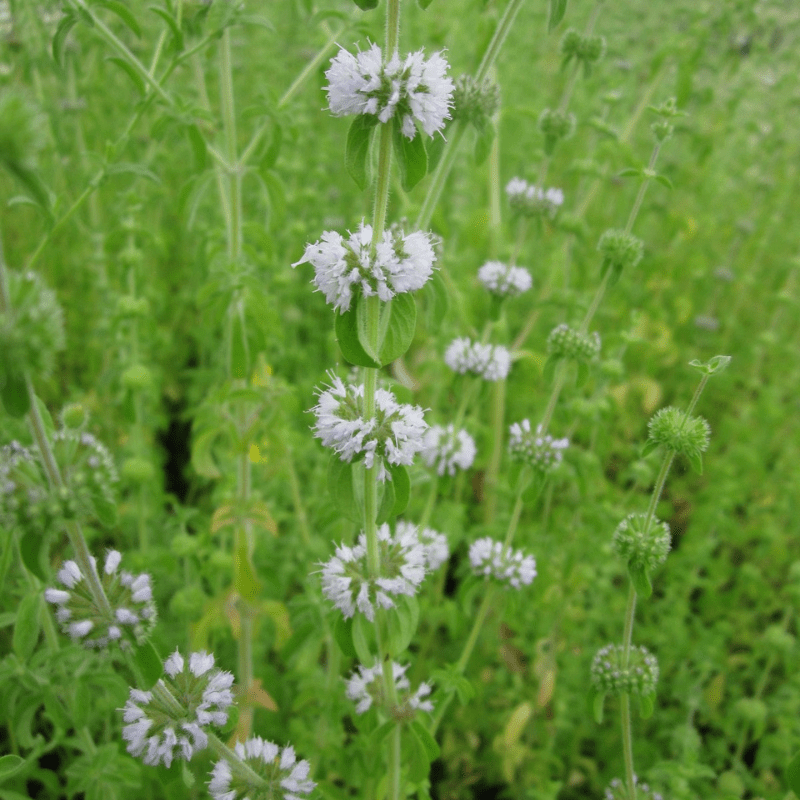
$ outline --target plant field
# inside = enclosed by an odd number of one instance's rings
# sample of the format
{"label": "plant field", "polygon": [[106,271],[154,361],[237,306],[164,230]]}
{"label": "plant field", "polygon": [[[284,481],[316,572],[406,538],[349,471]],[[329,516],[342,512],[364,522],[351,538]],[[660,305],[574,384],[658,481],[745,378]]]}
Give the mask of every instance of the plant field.
{"label": "plant field", "polygon": [[436,800],[791,800],[800,791],[800,686],[797,636],[800,599],[800,293],[799,6],[787,0],[619,0],[0,0],[0,800],[255,800],[432,798]]}

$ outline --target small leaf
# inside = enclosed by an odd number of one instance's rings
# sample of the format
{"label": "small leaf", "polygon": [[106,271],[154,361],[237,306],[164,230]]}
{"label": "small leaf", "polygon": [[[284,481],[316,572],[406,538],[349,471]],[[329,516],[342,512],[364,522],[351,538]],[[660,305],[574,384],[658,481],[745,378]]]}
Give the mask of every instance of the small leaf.
{"label": "small leaf", "polygon": [[24,416],[28,411],[30,407],[30,402],[26,384],[23,375],[7,374],[5,382],[0,390],[0,395],[4,407],[6,411],[10,416],[18,418]]}
{"label": "small leaf", "polygon": [[185,131],[191,147],[193,155],[195,172],[200,172],[205,169],[207,161],[206,155],[207,155],[206,143],[196,124],[186,126]]}
{"label": "small leaf", "polygon": [[639,700],[640,712],[641,719],[647,719],[652,716],[654,709],[654,701],[655,693],[640,696]]}
{"label": "small leaf", "polygon": [[547,383],[552,383],[555,376],[555,370],[557,365],[561,359],[558,355],[553,354],[549,356],[543,368],[543,380]]}
{"label": "small leaf", "polygon": [[378,122],[377,116],[369,114],[361,114],[356,116],[348,131],[346,143],[345,160],[346,169],[361,190],[366,189],[371,182],[369,159],[369,153],[372,134]]}
{"label": "small leaf", "polygon": [[579,361],[576,363],[577,371],[576,386],[580,388],[584,386],[588,380],[590,372],[588,364],[583,361]]}
{"label": "small leaf", "polygon": [[39,616],[40,612],[41,596],[37,593],[25,596],[19,604],[13,635],[13,648],[16,655],[23,661],[27,660],[32,654],[39,636],[40,628],[40,621]]}
{"label": "small leaf", "polygon": [[341,314],[335,314],[334,326],[335,334],[344,358],[352,365],[374,368],[379,368],[377,361],[369,356],[360,342],[358,334],[357,304],[351,304],[351,309]]}
{"label": "small leaf", "polygon": [[116,504],[101,494],[93,494],[90,498],[90,502],[93,510],[97,518],[104,527],[112,527],[116,524],[118,517]]}
{"label": "small leaf", "polygon": [[388,614],[389,626],[389,650],[391,658],[397,658],[407,649],[415,634],[419,623],[419,604],[414,596],[406,596],[397,599],[394,611]]}
{"label": "small leaf", "polygon": [[391,518],[395,504],[395,491],[393,483],[387,480],[381,483],[379,486],[380,497],[376,517],[376,524],[381,525],[386,522]]}
{"label": "small leaf", "polygon": [[642,173],[641,169],[632,167],[621,170],[618,174],[618,177],[629,177],[640,176]]}
{"label": "small leaf", "polygon": [[649,438],[641,449],[641,457],[643,458],[647,456],[654,451],[659,447],[659,443]]}
{"label": "small leaf", "polygon": [[673,189],[673,185],[670,179],[666,175],[657,174],[655,176],[655,180],[667,188],[671,190]]}
{"label": "small leaf", "polygon": [[381,326],[385,331],[382,337],[379,352],[379,361],[382,366],[388,365],[407,351],[413,341],[416,325],[416,306],[414,298],[410,292],[398,294],[381,308]]}
{"label": "small leaf", "polygon": [[411,734],[407,738],[410,744],[410,757],[407,762],[409,767],[409,772],[408,776],[411,782],[420,782],[426,778],[430,771],[430,761],[425,743],[421,741],[416,729],[412,726],[408,726],[406,730]]}
{"label": "small leaf", "polygon": [[134,661],[140,672],[143,684],[139,688],[147,691],[151,689],[160,678],[163,673],[163,664],[162,660],[151,643],[148,641],[134,647]]}
{"label": "small leaf", "polygon": [[648,572],[644,566],[632,567],[628,565],[628,573],[632,583],[638,595],[646,599],[652,595],[652,586]]}
{"label": "small leaf", "polygon": [[19,541],[20,552],[23,563],[28,570],[42,581],[46,583],[48,579],[42,567],[41,560],[42,551],[46,541],[45,537],[38,531],[25,530],[22,534]]}
{"label": "small leaf", "polygon": [[560,23],[564,16],[567,8],[567,0],[550,0],[549,7],[548,33],[553,31],[556,26]]}
{"label": "small leaf", "polygon": [[121,162],[109,165],[105,168],[108,175],[123,174],[131,174],[136,176],[145,178],[156,184],[161,184],[161,180],[158,175],[147,169],[143,165],[131,162]]}
{"label": "small leaf", "polygon": [[374,659],[368,643],[367,632],[367,626],[370,626],[370,633],[372,633],[372,625],[361,612],[355,614],[352,631],[353,637],[353,645],[355,649],[357,657],[360,663],[366,666],[372,665]]}
{"label": "small leaf", "polygon": [[338,614],[333,626],[333,636],[344,656],[348,658],[358,659],[358,657],[353,642],[353,635],[352,633],[354,618],[346,619]]}
{"label": "small leaf", "polygon": [[148,6],[148,10],[156,14],[164,20],[170,29],[173,38],[171,46],[175,53],[181,52],[184,48],[184,41],[183,34],[175,19],[164,9],[157,6]]}
{"label": "small leaf", "polygon": [[78,17],[67,11],[59,24],[53,37],[51,48],[54,61],[60,66],[63,66],[63,52],[66,39],[68,34],[78,21]]}
{"label": "small leaf", "polygon": [[599,693],[593,688],[590,692],[588,699],[589,710],[594,719],[597,724],[602,724],[603,718],[603,710],[605,697],[605,693]]}
{"label": "small leaf", "polygon": [[21,769],[26,763],[24,759],[17,755],[11,754],[0,757],[0,781],[3,781],[12,776]]}
{"label": "small leaf", "polygon": [[478,131],[474,151],[474,163],[478,166],[484,163],[490,152],[496,135],[495,127],[490,120]]}
{"label": "small leaf", "polygon": [[117,0],[94,0],[94,4],[105,8],[117,16],[134,34],[137,38],[141,37],[142,33],[141,29],[136,19],[127,6]]}
{"label": "small leaf", "polygon": [[425,146],[420,131],[415,131],[414,137],[410,140],[402,133],[400,120],[395,118],[392,130],[394,150],[397,158],[402,188],[409,193],[426,175],[428,168],[428,161]]}
{"label": "small leaf", "polygon": [[355,3],[361,10],[366,11],[374,9],[378,6],[379,0],[353,0]]}
{"label": "small leaf", "polygon": [[787,786],[791,790],[800,798],[800,752],[794,756],[787,766],[784,773]]}
{"label": "small leaf", "polygon": [[337,453],[331,457],[328,470],[328,487],[338,510],[345,518],[357,524],[361,524],[363,515],[362,508],[355,495],[354,487],[353,464],[342,460]]}
{"label": "small leaf", "polygon": [[433,0],[418,0],[418,3],[420,7],[424,10],[428,8],[431,4]]}
{"label": "small leaf", "polygon": [[421,722],[417,720],[413,720],[410,725],[424,747],[429,760],[431,762],[438,758],[441,752],[438,744],[433,736]]}
{"label": "small leaf", "polygon": [[249,351],[246,332],[244,313],[242,309],[234,310],[230,323],[229,366],[231,376],[236,379],[243,380],[247,378],[250,373],[249,360]]}
{"label": "small leaf", "polygon": [[146,92],[143,78],[140,76],[130,64],[121,58],[112,56],[108,56],[105,60],[112,62],[125,72],[134,84],[141,95],[144,96]]}
{"label": "small leaf", "polygon": [[249,553],[246,541],[242,541],[234,552],[234,590],[247,601],[252,602],[258,598],[261,592],[261,584],[256,575]]}
{"label": "small leaf", "polygon": [[702,476],[703,472],[702,457],[700,453],[686,453],[687,457],[691,464],[695,472],[696,472]]}
{"label": "small leaf", "polygon": [[48,435],[51,436],[55,433],[55,428],[53,420],[49,410],[43,401],[38,396],[34,395],[36,405],[43,424]]}
{"label": "small leaf", "polygon": [[386,467],[391,476],[391,482],[394,489],[394,495],[395,499],[394,506],[391,512],[391,516],[397,516],[403,513],[407,506],[410,494],[410,479],[408,471],[404,465],[388,465],[387,463]]}

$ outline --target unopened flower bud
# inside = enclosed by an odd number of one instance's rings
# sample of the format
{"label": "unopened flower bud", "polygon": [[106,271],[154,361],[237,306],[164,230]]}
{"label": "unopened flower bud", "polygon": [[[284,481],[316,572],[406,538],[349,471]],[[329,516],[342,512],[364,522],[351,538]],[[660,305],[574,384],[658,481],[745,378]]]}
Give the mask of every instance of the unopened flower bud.
{"label": "unopened flower bud", "polygon": [[600,336],[596,331],[591,334],[581,333],[573,329],[566,324],[561,324],[552,330],[547,340],[547,349],[549,354],[557,357],[571,359],[579,361],[588,361],[595,357],[600,351]]}
{"label": "unopened flower bud", "polygon": [[602,234],[597,248],[602,257],[604,270],[609,267],[620,273],[623,269],[636,267],[643,255],[643,244],[641,240],[629,233],[616,229],[609,229]]}
{"label": "unopened flower bud", "polygon": [[630,646],[628,665],[623,664],[625,647],[620,644],[608,644],[595,655],[591,669],[591,678],[595,689],[599,692],[615,695],[631,694],[643,696],[652,695],[655,691],[659,671],[656,658],[644,646]]}
{"label": "unopened flower bud", "polygon": [[697,416],[687,417],[683,411],[674,407],[668,407],[660,410],[652,417],[648,425],[649,431],[649,438],[658,445],[662,445],[675,452],[684,455],[692,461],[708,448],[710,436],[710,427],[704,418]]}
{"label": "unopened flower bud", "polygon": [[617,556],[633,569],[645,568],[649,571],[664,562],[669,552],[671,543],[669,527],[665,522],[653,518],[645,530],[648,518],[648,514],[634,513],[629,515],[619,524],[614,533],[612,546]]}
{"label": "unopened flower bud", "polygon": [[558,110],[546,109],[540,114],[538,122],[539,128],[545,139],[544,149],[547,154],[551,154],[554,150],[557,143],[562,140],[568,138],[574,133],[575,127],[575,118],[573,114]]}
{"label": "unopened flower bud", "polygon": [[479,130],[483,128],[496,112],[500,103],[500,90],[497,84],[487,79],[478,84],[473,77],[468,75],[461,75],[454,83],[452,116],[454,120],[462,120],[466,123],[474,125]]}

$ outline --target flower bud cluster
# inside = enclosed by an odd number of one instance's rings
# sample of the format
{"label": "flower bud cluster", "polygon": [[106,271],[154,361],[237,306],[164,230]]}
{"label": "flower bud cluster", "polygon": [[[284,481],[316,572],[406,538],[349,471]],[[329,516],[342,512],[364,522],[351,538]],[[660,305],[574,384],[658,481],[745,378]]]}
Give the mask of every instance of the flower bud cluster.
{"label": "flower bud cluster", "polygon": [[563,190],[556,188],[549,188],[545,189],[529,183],[523,179],[516,177],[510,180],[505,189],[511,209],[527,217],[537,217],[554,218],[559,208],[563,205],[564,197]]}
{"label": "flower bud cluster", "polygon": [[367,543],[364,531],[359,535],[356,545],[351,547],[343,544],[336,548],[334,556],[322,565],[322,588],[325,595],[343,614],[346,619],[352,617],[357,610],[371,622],[375,619],[375,605],[386,609],[395,607],[394,597],[402,595],[413,596],[425,576],[427,567],[427,552],[418,535],[416,527],[398,524],[394,536],[390,530],[389,525],[384,522],[377,530],[379,567],[375,576],[370,574],[367,558]]}
{"label": "flower bud cluster", "polygon": [[432,275],[435,256],[429,233],[418,231],[407,235],[397,230],[386,230],[373,250],[373,228],[362,221],[357,232],[350,234],[346,240],[338,232],[325,231],[320,241],[307,245],[303,257],[291,266],[309,262],[315,267],[314,283],[334,309],[342,313],[350,309],[354,292],[360,290],[365,297],[377,295],[384,303],[391,300],[396,294],[419,290]]}
{"label": "flower bud cluster", "polygon": [[374,44],[367,50],[358,52],[355,56],[343,49],[333,58],[325,76],[329,82],[327,91],[330,110],[336,116],[366,114],[376,116],[382,124],[395,117],[400,120],[403,135],[412,140],[417,132],[416,122],[430,136],[443,128],[445,119],[449,119],[454,84],[447,75],[448,63],[438,51],[426,60],[422,50],[407,55],[402,61],[396,52],[388,62],[384,63],[381,48]]}
{"label": "flower bud cluster", "polygon": [[591,334],[582,333],[573,329],[569,325],[562,323],[552,330],[547,339],[547,350],[549,354],[559,358],[563,358],[580,361],[588,361],[595,357],[600,351],[601,344],[599,335],[596,331]]}
{"label": "flower bud cluster", "polygon": [[[627,788],[622,780],[618,778],[614,778],[609,784],[604,793],[604,800],[628,800],[628,793]],[[651,789],[647,783],[639,782],[638,777],[634,775],[634,783],[636,787],[637,800],[665,800],[662,794]]]}
{"label": "flower bud cluster", "polygon": [[[121,647],[130,649],[132,641],[140,643],[148,636],[154,625],[156,617],[156,609],[153,601],[150,575],[143,573],[136,576],[129,572],[119,570],[122,555],[113,549],[106,556],[103,572],[99,577],[110,608],[98,608],[84,575],[75,561],[65,561],[57,577],[64,588],[48,588],[45,592],[45,599],[56,607],[55,615],[65,633],[88,648],[104,648],[112,642],[119,642]],[[96,570],[96,561],[92,557],[92,565]]]}
{"label": "flower bud cluster", "polygon": [[708,448],[710,437],[710,427],[704,418],[697,416],[686,417],[683,411],[674,407],[667,407],[658,411],[648,423],[649,437],[655,444],[662,445],[675,452],[686,456],[691,459],[695,459]]}
{"label": "flower bud cluster", "polygon": [[593,660],[591,671],[592,682],[597,691],[614,695],[630,694],[648,696],[654,693],[659,674],[657,659],[644,646],[632,646],[629,651],[629,659],[627,667],[623,665],[625,646],[610,644],[598,651]]}
{"label": "flower bud cluster", "polygon": [[631,568],[651,570],[665,561],[671,546],[671,538],[668,523],[652,518],[647,528],[648,515],[641,513],[632,513],[622,520],[614,532],[612,546],[616,555]]}
{"label": "flower bud cluster", "polygon": [[574,115],[560,110],[544,109],[541,113],[538,120],[538,126],[544,137],[545,141],[544,147],[546,153],[551,154],[554,150],[557,143],[572,136],[574,132],[576,123]]}
{"label": "flower bud cluster", "polygon": [[563,64],[567,64],[573,58],[584,66],[584,74],[588,77],[592,65],[598,61],[605,55],[606,49],[605,37],[584,35],[571,27],[565,33],[560,43],[560,47],[563,58]]}
{"label": "flower bud cluster", "polygon": [[617,271],[635,267],[641,260],[643,253],[643,244],[641,240],[629,233],[616,229],[609,229],[602,234],[597,248],[602,256],[604,267],[608,266]]}
{"label": "flower bud cluster", "polygon": [[674,132],[674,126],[666,120],[663,119],[651,124],[651,130],[656,140],[659,144],[664,142],[671,138]]}
{"label": "flower bud cluster", "polygon": [[62,311],[57,302],[54,292],[47,288],[37,274],[29,271],[24,273],[8,270],[9,309],[0,312],[0,385],[12,377],[18,379],[26,373],[39,378],[47,378],[54,367],[56,354],[64,347],[65,342]]}
{"label": "flower bud cluster", "polygon": [[517,590],[523,585],[529,585],[537,574],[535,558],[518,550],[514,550],[504,547],[502,543],[485,536],[472,543],[469,550],[469,558],[473,569],[477,575],[490,576],[500,581],[504,581]]}
{"label": "flower bud cluster", "polygon": [[445,426],[433,425],[425,432],[421,454],[422,459],[428,467],[435,467],[437,474],[442,477],[445,473],[451,476],[455,475],[457,469],[467,470],[471,467],[477,451],[474,440],[466,430],[460,429],[456,431],[452,423]]}
{"label": "flower bud cluster", "polygon": [[511,355],[509,350],[501,345],[492,345],[476,342],[466,337],[459,337],[452,341],[446,351],[444,357],[445,363],[454,371],[460,374],[473,373],[489,381],[496,381],[505,379],[510,371],[511,363]]}
{"label": "flower bud cluster", "polygon": [[500,103],[500,90],[498,85],[487,78],[481,83],[476,82],[473,77],[465,74],[456,79],[454,86],[452,116],[453,120],[461,120],[466,123],[474,126],[481,131],[498,110]]}
{"label": "flower bud cluster", "polygon": [[339,377],[330,374],[332,384],[329,389],[320,392],[318,404],[312,409],[317,419],[313,430],[315,437],[320,438],[324,446],[329,447],[340,455],[341,460],[349,462],[356,457],[363,457],[366,467],[372,468],[377,457],[379,461],[378,479],[382,481],[391,478],[383,463],[383,459],[391,465],[410,465],[416,453],[423,448],[423,436],[428,427],[423,418],[423,410],[418,406],[398,403],[390,391],[378,388],[375,393],[375,416],[369,419],[365,418],[363,385],[345,385]]}
{"label": "flower bud cluster", "polygon": [[530,289],[532,285],[532,279],[530,273],[525,268],[509,265],[496,261],[489,261],[480,268],[478,274],[478,279],[488,291],[498,296],[504,297],[516,296]]}
{"label": "flower bud cluster", "polygon": [[374,705],[385,710],[395,719],[402,720],[413,717],[416,711],[433,712],[433,703],[427,699],[433,688],[427,683],[421,683],[415,692],[410,692],[410,683],[405,673],[409,666],[392,662],[393,679],[398,696],[397,703],[390,707],[384,691],[383,670],[380,664],[370,668],[359,665],[346,684],[346,696],[356,704],[356,714],[362,714]]}
{"label": "flower bud cluster", "polygon": [[260,783],[255,782],[240,770],[233,771],[229,762],[225,760],[217,761],[212,770],[208,791],[214,800],[300,800],[299,794],[309,795],[317,784],[307,778],[311,769],[307,760],[297,761],[293,747],[289,746],[282,748],[259,737],[252,737],[243,742],[237,742],[234,749],[237,756],[262,779]]}
{"label": "flower bud cluster", "polygon": [[195,752],[203,750],[208,746],[207,728],[212,724],[219,726],[227,722],[229,708],[234,700],[231,690],[233,676],[230,672],[214,669],[214,656],[204,652],[191,653],[188,663],[177,650],[163,662],[165,674],[149,692],[132,688],[123,711],[123,739],[128,742],[127,749],[132,756],[142,756],[145,764],[170,766],[175,756],[189,761]]}
{"label": "flower bud cluster", "polygon": [[34,452],[16,441],[0,448],[0,527],[11,529],[15,527],[40,533],[47,531],[60,517],[60,504],[56,498],[51,497]]}
{"label": "flower bud cluster", "polygon": [[529,420],[525,419],[520,422],[511,424],[509,431],[509,452],[512,458],[527,464],[540,472],[547,472],[561,462],[563,458],[563,450],[569,446],[568,438],[555,439],[549,434],[544,433],[540,424],[533,433]]}

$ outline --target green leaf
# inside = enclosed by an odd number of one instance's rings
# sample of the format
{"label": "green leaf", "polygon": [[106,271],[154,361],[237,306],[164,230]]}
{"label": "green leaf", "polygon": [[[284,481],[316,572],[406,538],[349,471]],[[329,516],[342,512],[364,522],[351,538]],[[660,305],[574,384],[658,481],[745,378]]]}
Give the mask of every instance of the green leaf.
{"label": "green leaf", "polygon": [[351,303],[351,308],[342,314],[335,314],[334,325],[335,334],[344,358],[352,365],[376,368],[381,366],[377,361],[369,356],[360,342],[358,334],[358,324],[357,307],[362,298],[358,297],[355,303]]}
{"label": "green leaf", "polygon": [[391,512],[391,516],[397,516],[403,513],[407,506],[410,495],[410,479],[408,471],[404,465],[388,465],[387,463],[386,467],[391,476],[391,483],[393,487],[395,500],[393,508]]}
{"label": "green leaf", "polygon": [[362,613],[355,613],[352,630],[353,645],[355,649],[357,657],[360,663],[366,666],[372,665],[374,658],[368,642],[368,634],[373,634],[374,630],[371,624]]}
{"label": "green leaf", "polygon": [[641,719],[647,719],[652,716],[654,709],[654,703],[655,693],[640,696],[639,700],[640,712]]}
{"label": "green leaf", "polygon": [[196,124],[192,124],[185,127],[186,134],[192,149],[195,171],[199,172],[205,169],[207,162],[207,152],[206,143]]}
{"label": "green leaf", "polygon": [[391,481],[385,481],[379,485],[380,498],[378,505],[378,510],[376,516],[376,522],[379,526],[391,518],[395,504],[395,490]]}
{"label": "green leaf", "polygon": [[39,593],[26,595],[19,604],[13,635],[13,648],[16,655],[23,661],[27,660],[32,654],[39,637],[40,627],[40,613],[41,597]]}
{"label": "green leaf", "polygon": [[19,756],[10,754],[0,757],[0,781],[3,781],[12,776],[21,769],[26,764],[25,760]]}
{"label": "green leaf", "polygon": [[652,595],[652,586],[648,572],[644,566],[632,567],[629,565],[627,570],[637,594],[646,599]]}
{"label": "green leaf", "polygon": [[592,688],[588,697],[588,701],[589,711],[597,724],[602,724],[603,718],[603,710],[605,697],[605,693],[601,693]]}
{"label": "green leaf", "polygon": [[98,519],[104,527],[113,527],[118,521],[117,507],[115,502],[98,493],[91,496],[90,501],[93,511]]}
{"label": "green leaf", "polygon": [[105,60],[115,64],[130,78],[141,95],[144,96],[146,92],[145,87],[144,80],[128,62],[119,57],[109,56]]}
{"label": "green leaf", "polygon": [[20,553],[24,564],[26,568],[43,582],[47,582],[47,577],[42,565],[41,555],[46,539],[40,532],[36,531],[27,530],[22,533],[19,541]]}
{"label": "green leaf", "polygon": [[426,312],[426,319],[428,327],[435,328],[439,327],[447,314],[449,307],[449,298],[446,285],[443,278],[437,270],[428,281],[422,291],[423,298],[423,302]]}
{"label": "green leaf", "polygon": [[419,782],[425,779],[428,775],[430,771],[430,761],[426,745],[420,738],[416,729],[410,725],[406,729],[409,734],[406,738],[410,745],[409,749],[410,751],[408,761],[409,772],[408,777],[411,782]]}
{"label": "green leaf", "polygon": [[654,451],[659,447],[659,443],[649,438],[644,445],[641,450],[641,457],[645,457]]}
{"label": "green leaf", "polygon": [[348,131],[346,143],[345,160],[346,169],[361,190],[366,189],[371,182],[369,159],[369,153],[372,134],[378,123],[377,117],[370,114],[360,114],[355,117]]}
{"label": "green leaf", "polygon": [[420,7],[424,10],[428,8],[431,4],[433,0],[418,0],[418,3]]}
{"label": "green leaf", "polygon": [[353,642],[353,633],[352,633],[354,618],[346,619],[338,614],[333,626],[333,635],[340,649],[345,657],[356,659],[358,658]]}
{"label": "green leaf", "polygon": [[477,133],[474,151],[474,163],[479,166],[484,163],[490,152],[496,135],[496,131],[493,123],[489,120]]}
{"label": "green leaf", "polygon": [[419,604],[414,596],[403,596],[397,600],[394,612],[389,612],[388,616],[389,638],[388,636],[390,657],[396,659],[407,649],[417,629],[419,621]]}
{"label": "green leaf", "polygon": [[667,188],[671,190],[673,189],[673,185],[670,179],[666,175],[657,174],[655,176],[655,180]]}
{"label": "green leaf", "polygon": [[255,572],[249,552],[247,542],[242,535],[242,542],[234,552],[234,574],[233,585],[236,592],[247,601],[255,601],[261,594],[261,584]]}
{"label": "green leaf", "polygon": [[0,390],[0,394],[5,410],[10,416],[18,418],[24,416],[28,411],[30,407],[29,396],[23,375],[7,374],[5,381]]}
{"label": "green leaf", "polygon": [[398,723],[393,719],[388,719],[374,730],[370,735],[370,741],[375,745],[377,745],[384,741],[394,729]]}
{"label": "green leaf", "polygon": [[184,48],[184,39],[183,34],[175,19],[166,10],[156,6],[148,6],[148,10],[158,15],[168,26],[172,34],[172,40],[171,47],[175,53],[181,52]]}
{"label": "green leaf", "polygon": [[49,436],[53,435],[55,431],[55,426],[49,410],[43,401],[38,396],[34,395],[36,405],[46,431]]}
{"label": "green leaf", "polygon": [[556,367],[561,359],[558,355],[553,354],[548,357],[543,369],[543,380],[547,383],[552,383],[554,379]]}
{"label": "green leaf", "polygon": [[134,649],[134,661],[139,670],[141,679],[143,684],[140,688],[147,691],[151,689],[160,678],[163,673],[163,662],[150,641],[147,641],[139,645],[136,645]]}
{"label": "green leaf", "polygon": [[447,693],[456,693],[462,706],[467,704],[475,695],[475,690],[471,682],[458,671],[456,665],[451,665],[441,670],[436,670],[431,674],[431,678],[435,684]]}
{"label": "green leaf", "polygon": [[156,184],[161,184],[161,179],[153,172],[140,164],[129,162],[120,162],[106,166],[106,174],[111,175],[126,174],[133,175],[147,179]]}
{"label": "green leaf", "polygon": [[332,455],[328,470],[328,488],[340,513],[347,519],[357,524],[362,522],[363,513],[355,492],[353,472],[354,465],[341,459],[337,453]]}
{"label": "green leaf", "polygon": [[553,31],[556,26],[560,23],[564,16],[567,8],[567,0],[550,0],[549,7],[548,33]]}
{"label": "green leaf", "polygon": [[63,52],[65,43],[67,36],[78,20],[77,16],[67,11],[59,24],[53,37],[51,48],[54,61],[63,68]]}
{"label": "green leaf", "polygon": [[640,176],[642,173],[641,169],[632,167],[630,167],[622,170],[618,173],[618,177],[629,177]]}
{"label": "green leaf", "polygon": [[696,359],[690,362],[689,365],[695,368],[702,374],[711,375],[717,372],[720,372],[727,368],[731,360],[731,356],[721,355],[713,356],[708,362],[701,362]]}
{"label": "green leaf", "polygon": [[387,365],[405,353],[413,341],[416,325],[416,305],[412,293],[406,293],[397,294],[389,303],[382,304],[379,337],[380,335],[379,360],[381,366]]}
{"label": "green leaf", "polygon": [[702,457],[700,453],[692,453],[690,454],[686,454],[687,458],[690,462],[695,472],[701,475],[703,472]]}
{"label": "green leaf", "polygon": [[366,11],[374,9],[378,6],[379,0],[353,0],[355,3],[361,10]]}
{"label": "green leaf", "polygon": [[800,752],[794,756],[787,766],[784,773],[787,786],[791,790],[800,798]]}
{"label": "green leaf", "polygon": [[413,720],[410,725],[422,744],[426,751],[429,761],[433,761],[437,759],[441,752],[438,744],[433,736],[421,722],[417,720]]}
{"label": "green leaf", "polygon": [[141,29],[136,19],[127,6],[117,0],[93,0],[94,5],[98,5],[105,8],[117,16],[134,34],[137,38],[141,37],[142,33]]}
{"label": "green leaf", "polygon": [[394,149],[398,164],[401,180],[401,184],[404,191],[409,192],[425,177],[428,167],[428,161],[425,146],[420,132],[416,131],[414,137],[410,140],[402,133],[400,120],[395,118],[392,132]]}
{"label": "green leaf", "polygon": [[249,375],[249,353],[243,309],[234,309],[230,323],[229,363],[230,373],[234,379],[245,380]]}
{"label": "green leaf", "polygon": [[583,361],[576,361],[577,372],[576,385],[578,387],[583,387],[588,380],[590,373],[589,367],[587,363]]}

